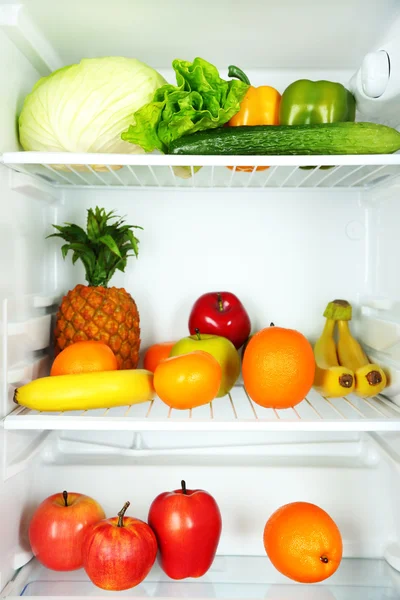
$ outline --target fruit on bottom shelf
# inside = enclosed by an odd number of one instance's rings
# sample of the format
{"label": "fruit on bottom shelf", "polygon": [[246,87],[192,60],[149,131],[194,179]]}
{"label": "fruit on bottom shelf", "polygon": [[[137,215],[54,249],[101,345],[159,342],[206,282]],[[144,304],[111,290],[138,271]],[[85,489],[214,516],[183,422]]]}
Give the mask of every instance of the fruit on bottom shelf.
{"label": "fruit on bottom shelf", "polygon": [[315,370],[315,365],[312,347],[304,336],[298,331],[272,325],[260,331],[252,336],[245,350],[242,365],[242,372],[245,389],[252,400],[263,407],[279,409],[293,407],[299,403],[305,398],[313,383]]}
{"label": "fruit on bottom shelf", "polygon": [[236,382],[240,374],[240,358],[236,349],[230,340],[224,337],[210,334],[204,334],[197,330],[195,334],[182,339],[175,344],[171,350],[170,357],[179,356],[191,352],[200,350],[210,354],[217,360],[221,367],[222,372],[222,376],[219,389],[215,397],[223,397],[230,391]]}
{"label": "fruit on bottom shelf", "polygon": [[92,526],[86,533],[82,551],[84,569],[93,583],[104,590],[116,591],[129,589],[141,583],[150,571],[155,561],[157,553],[157,540],[152,530],[144,521],[124,515],[130,503],[126,502],[124,506],[115,518],[105,519]]}
{"label": "fruit on bottom shelf", "polygon": [[264,547],[269,558],[277,570],[286,576],[300,583],[316,583],[324,580],[331,576],[337,569],[341,561],[343,548],[341,534],[333,519],[322,508],[307,502],[294,502],[283,506],[273,513],[267,522],[264,531]]}
{"label": "fruit on bottom shelf", "polygon": [[65,349],[57,355],[52,365],[50,375],[55,376],[93,372],[117,370],[118,366],[117,360],[112,350],[105,343],[98,341],[90,340],[75,343]]}
{"label": "fruit on bottom shelf", "polygon": [[34,410],[56,412],[74,410],[87,410],[99,408],[108,408],[136,404],[154,399],[153,375],[150,371],[136,369],[136,370],[97,372],[73,375],[62,375],[55,377],[51,376],[37,379],[15,390],[14,397],[15,403]]}
{"label": "fruit on bottom shelf", "polygon": [[77,493],[69,493],[65,492],[52,495],[45,499],[35,511],[29,526],[29,538],[33,554],[45,566],[50,569],[60,571],[69,571],[79,569],[83,567],[82,547],[85,534],[90,526],[105,518],[104,510],[93,498]]}
{"label": "fruit on bottom shelf", "polygon": [[160,363],[156,369],[154,376],[154,386],[157,394],[162,401],[172,408],[180,410],[191,409],[211,402],[216,396],[220,387],[222,374],[221,367],[217,360],[210,354],[201,350],[168,358]]}
{"label": "fruit on bottom shelf", "polygon": [[52,225],[58,232],[48,236],[62,238],[65,242],[61,249],[64,259],[71,249],[73,265],[80,259],[84,266],[87,285],[77,285],[65,295],[57,312],[55,331],[55,349],[56,355],[62,350],[75,342],[92,339],[105,342],[116,355],[119,369],[136,369],[139,360],[140,332],[139,314],[135,301],[124,288],[107,287],[116,270],[124,272],[129,256],[138,256],[138,241],[132,230],[139,227],[125,224],[123,219],[115,215],[113,210],[107,213],[104,209],[97,208],[87,210],[87,232],[76,224],[66,223],[62,226]]}
{"label": "fruit on bottom shelf", "polygon": [[336,324],[338,336],[337,345],[337,352],[339,363],[346,368],[350,369],[354,372],[355,382],[355,393],[361,397],[370,397],[382,392],[386,386],[387,380],[385,373],[381,367],[375,363],[371,363],[359,342],[352,335],[349,326],[349,322],[352,317],[352,308],[349,302],[345,300],[334,300],[327,305],[324,315]]}
{"label": "fruit on bottom shelf", "polygon": [[326,318],[326,320],[322,334],[315,344],[314,351],[316,365],[314,382],[314,386],[323,395],[328,398],[341,397],[354,391],[355,385],[355,380],[353,371],[343,366],[339,365],[336,345],[334,337],[335,323],[334,319]]}
{"label": "fruit on bottom shelf", "polygon": [[[198,578],[206,574],[214,561],[222,530],[221,512],[216,501],[210,493],[201,489],[187,489],[186,482],[182,480],[180,489],[160,493],[150,505],[147,524],[139,519],[124,516],[130,503],[126,502],[116,517],[106,519],[102,508],[94,499],[81,494],[64,492],[52,495],[41,503],[34,514],[29,527],[29,536],[33,552],[39,561],[48,568],[63,571],[84,567],[91,581],[100,588],[107,590],[123,590],[136,586],[146,577],[155,561],[158,548],[160,564],[165,573],[173,579]],[[269,558],[276,569],[293,580],[304,583],[319,582],[333,574],[338,567],[342,556],[342,544],[341,535],[335,523],[327,513],[316,505],[305,502],[293,502],[282,507],[272,514],[265,526],[263,536],[264,546]]]}
{"label": "fruit on bottom shelf", "polygon": [[186,483],[182,480],[180,489],[170,492],[164,492],[157,496],[151,505],[149,512],[148,521],[156,535],[160,552],[161,567],[171,579],[183,579],[189,577],[201,577],[209,570],[215,557],[222,529],[222,522],[219,508],[215,500],[208,492],[198,489],[190,490],[186,488]]}

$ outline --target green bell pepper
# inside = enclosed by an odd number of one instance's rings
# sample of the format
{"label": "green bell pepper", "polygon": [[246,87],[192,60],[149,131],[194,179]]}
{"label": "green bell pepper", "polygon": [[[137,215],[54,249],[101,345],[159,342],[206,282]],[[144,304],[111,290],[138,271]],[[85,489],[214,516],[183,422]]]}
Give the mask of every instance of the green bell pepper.
{"label": "green bell pepper", "polygon": [[287,87],[282,96],[280,107],[280,124],[285,125],[299,125],[329,123],[355,120],[355,100],[352,94],[342,84],[323,80],[319,81],[312,81],[304,79],[295,81]]}

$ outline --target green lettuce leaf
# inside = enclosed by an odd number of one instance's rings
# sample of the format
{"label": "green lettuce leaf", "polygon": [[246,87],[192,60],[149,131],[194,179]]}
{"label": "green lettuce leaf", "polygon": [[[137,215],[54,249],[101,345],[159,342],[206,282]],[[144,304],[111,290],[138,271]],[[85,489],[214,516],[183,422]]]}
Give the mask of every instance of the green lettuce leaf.
{"label": "green lettuce leaf", "polygon": [[185,135],[208,129],[219,127],[229,121],[240,109],[240,104],[250,86],[237,79],[226,81],[220,78],[218,71],[213,65],[200,58],[195,58],[193,63],[176,59],[172,64],[176,74],[177,86],[167,84],[157,89],[151,102],[141,107],[133,116],[134,122],[121,136],[123,140],[141,146],[145,151],[150,152],[156,149],[166,153],[171,142]]}

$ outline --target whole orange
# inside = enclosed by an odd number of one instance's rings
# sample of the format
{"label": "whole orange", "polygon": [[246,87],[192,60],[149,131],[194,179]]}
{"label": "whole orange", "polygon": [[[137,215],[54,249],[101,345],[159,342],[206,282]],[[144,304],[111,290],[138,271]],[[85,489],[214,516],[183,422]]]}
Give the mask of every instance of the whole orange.
{"label": "whole orange", "polygon": [[153,345],[148,348],[144,356],[144,369],[154,372],[159,363],[163,360],[169,357],[172,348],[176,342],[165,342],[159,343]]}
{"label": "whole orange", "polygon": [[211,402],[216,396],[220,387],[222,375],[222,369],[217,360],[209,353],[202,351],[195,351],[187,354],[169,358],[160,363],[154,372],[154,387],[159,398],[169,406],[176,409],[190,409]]}
{"label": "whole orange", "polygon": [[264,547],[269,558],[276,569],[286,576],[298,582],[305,583],[313,583],[322,581],[330,576],[338,569],[342,556],[342,540],[340,532],[337,526],[330,516],[321,508],[313,504],[305,502],[295,502],[281,507],[269,518],[264,530]]}
{"label": "whole orange", "polygon": [[72,344],[59,353],[53,362],[50,374],[54,376],[70,374],[88,373],[88,372],[117,370],[118,366],[117,359],[112,350],[105,344],[99,341],[90,340],[77,342]]}
{"label": "whole orange", "polygon": [[242,368],[243,381],[247,392],[252,400],[263,407],[281,409],[295,406],[304,399],[313,384],[315,369],[315,360],[311,345],[301,333],[295,330],[272,326],[260,331],[251,337],[244,354]]}

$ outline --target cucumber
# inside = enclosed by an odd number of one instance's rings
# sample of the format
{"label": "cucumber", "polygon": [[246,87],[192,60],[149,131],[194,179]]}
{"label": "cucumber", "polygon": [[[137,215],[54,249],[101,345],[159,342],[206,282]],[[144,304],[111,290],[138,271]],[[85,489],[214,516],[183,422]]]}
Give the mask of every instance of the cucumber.
{"label": "cucumber", "polygon": [[327,124],[282,126],[248,126],[226,127],[205,131],[182,137],[172,142],[169,148],[169,154],[190,155],[332,155],[355,154],[388,154],[400,150],[400,133],[396,130],[387,126],[364,122],[339,122]]}

